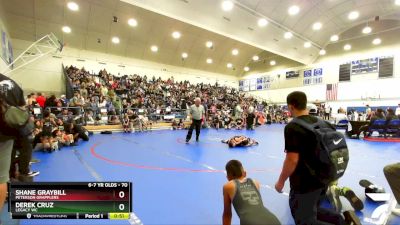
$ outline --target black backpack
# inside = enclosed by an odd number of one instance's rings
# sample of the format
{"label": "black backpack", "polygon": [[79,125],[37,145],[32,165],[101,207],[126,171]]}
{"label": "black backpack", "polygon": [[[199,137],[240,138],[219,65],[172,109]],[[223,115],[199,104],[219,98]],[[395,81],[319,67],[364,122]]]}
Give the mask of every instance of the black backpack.
{"label": "black backpack", "polygon": [[309,131],[313,132],[315,135],[317,143],[315,151],[315,155],[319,162],[315,164],[315,168],[311,168],[311,166],[306,164],[307,167],[312,175],[316,178],[322,183],[327,185],[333,181],[337,180],[344,175],[348,164],[349,158],[349,153],[345,139],[344,135],[336,130],[326,122],[319,117],[317,122],[313,124],[310,124],[303,120],[294,117],[293,122],[299,125]]}

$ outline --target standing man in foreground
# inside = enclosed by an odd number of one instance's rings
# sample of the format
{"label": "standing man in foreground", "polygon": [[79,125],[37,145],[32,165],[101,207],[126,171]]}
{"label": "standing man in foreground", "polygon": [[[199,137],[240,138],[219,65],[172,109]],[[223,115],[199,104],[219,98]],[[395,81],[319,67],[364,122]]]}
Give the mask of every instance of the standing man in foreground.
{"label": "standing man in foreground", "polygon": [[[340,225],[345,224],[344,218],[337,212],[319,207],[319,198],[326,195],[327,185],[321,183],[318,178],[311,174],[309,167],[314,168],[318,163],[319,158],[313,153],[318,143],[317,142],[315,134],[292,121],[285,128],[284,134],[285,140],[285,148],[286,156],[282,170],[279,179],[275,185],[275,189],[281,194],[286,180],[290,177],[290,187],[289,206],[296,225],[317,225],[333,224]],[[307,109],[307,98],[305,93],[296,91],[287,96],[288,109],[294,117],[304,121],[310,124],[314,124],[319,120],[315,117],[310,115]]]}
{"label": "standing man in foreground", "polygon": [[196,140],[198,143],[199,139],[200,131],[201,127],[202,119],[205,115],[205,110],[203,106],[202,104],[201,106],[201,99],[197,97],[194,101],[196,103],[190,106],[190,114],[192,121],[192,123],[189,129],[188,133],[186,137],[186,142],[187,144],[190,140],[192,136],[193,130],[195,127],[196,131]]}
{"label": "standing man in foreground", "polygon": [[0,212],[1,212],[6,198],[7,190],[7,183],[9,180],[9,173],[11,161],[11,156],[13,148],[14,140],[18,136],[16,131],[9,126],[6,122],[4,118],[6,114],[7,108],[14,107],[19,107],[21,108],[25,106],[25,101],[22,89],[14,81],[2,74],[0,74]]}

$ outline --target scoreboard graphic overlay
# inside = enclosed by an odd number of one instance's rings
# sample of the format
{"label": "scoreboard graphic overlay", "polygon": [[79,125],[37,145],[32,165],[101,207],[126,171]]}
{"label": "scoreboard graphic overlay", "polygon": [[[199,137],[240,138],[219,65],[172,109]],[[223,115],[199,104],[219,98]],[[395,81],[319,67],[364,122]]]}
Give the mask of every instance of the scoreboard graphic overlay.
{"label": "scoreboard graphic overlay", "polygon": [[132,182],[45,182],[25,183],[9,183],[9,211],[13,219],[126,219],[130,219],[130,215],[132,211]]}

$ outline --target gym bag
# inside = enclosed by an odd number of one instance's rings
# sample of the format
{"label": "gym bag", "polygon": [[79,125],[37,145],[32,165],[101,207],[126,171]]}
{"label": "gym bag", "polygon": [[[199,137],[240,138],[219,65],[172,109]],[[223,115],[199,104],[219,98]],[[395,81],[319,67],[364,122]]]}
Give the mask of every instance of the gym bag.
{"label": "gym bag", "polygon": [[320,160],[315,164],[315,168],[311,168],[311,166],[306,163],[306,165],[312,175],[316,178],[322,183],[327,185],[333,181],[337,180],[344,175],[346,169],[348,164],[349,158],[349,153],[345,139],[344,135],[337,131],[323,120],[317,117],[318,121],[314,124],[310,124],[303,120],[296,118],[292,119],[294,123],[299,125],[309,131],[313,132],[315,135],[317,143],[316,147],[314,151],[316,158]]}
{"label": "gym bag", "polygon": [[11,106],[5,103],[5,101],[2,101],[1,106],[2,121],[8,126],[4,129],[9,129],[7,133],[9,134],[16,135],[25,136],[31,134],[34,128],[34,126],[33,121],[30,121],[30,116],[27,110],[21,109],[18,107]]}

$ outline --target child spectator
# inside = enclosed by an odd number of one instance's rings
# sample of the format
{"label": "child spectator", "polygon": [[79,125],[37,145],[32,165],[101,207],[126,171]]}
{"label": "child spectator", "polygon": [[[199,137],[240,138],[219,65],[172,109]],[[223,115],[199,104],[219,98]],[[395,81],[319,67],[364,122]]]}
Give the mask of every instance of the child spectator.
{"label": "child spectator", "polygon": [[250,178],[246,178],[246,173],[240,161],[236,160],[231,160],[226,165],[226,169],[228,182],[223,187],[224,208],[222,225],[230,225],[232,216],[231,207],[232,204],[240,219],[240,224],[263,225],[279,225],[280,223],[276,216],[264,207],[260,192],[260,186],[259,182]]}
{"label": "child spectator", "polygon": [[132,129],[133,127],[128,115],[129,114],[125,114],[123,119],[122,121],[124,132],[128,133],[132,132]]}

